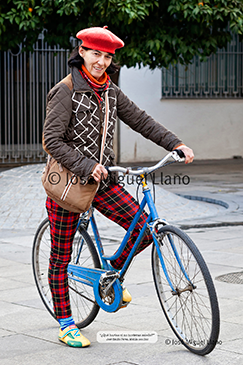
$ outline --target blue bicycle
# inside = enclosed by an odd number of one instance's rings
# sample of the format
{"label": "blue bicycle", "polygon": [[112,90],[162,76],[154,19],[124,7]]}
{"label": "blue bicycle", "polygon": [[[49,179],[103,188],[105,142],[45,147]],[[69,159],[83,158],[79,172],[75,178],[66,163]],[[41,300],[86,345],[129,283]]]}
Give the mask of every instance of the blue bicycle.
{"label": "blue bicycle", "polygon": [[[199,250],[188,236],[178,228],[168,224],[165,220],[159,218],[146,177],[150,173],[164,166],[170,160],[179,162],[184,160],[181,151],[176,150],[167,154],[159,163],[152,167],[135,170],[119,167],[110,167],[109,171],[115,171],[140,177],[143,195],[139,210],[135,216],[116,253],[110,256],[105,255],[103,247],[95,219],[93,209],[81,215],[73,243],[72,259],[68,267],[69,286],[72,314],[78,327],[82,328],[90,324],[96,317],[100,308],[108,312],[115,312],[123,306],[122,295],[122,287],[127,271],[142,240],[146,230],[149,229],[153,237],[152,257],[152,271],[157,294],[162,308],[168,322],[177,337],[186,348],[199,355],[205,355],[211,352],[217,343],[219,332],[220,317],[217,296],[211,276],[206,264]],[[49,312],[55,318],[48,281],[48,269],[51,244],[48,219],[45,219],[40,225],[36,233],[33,246],[32,261],[35,280],[40,296]],[[121,270],[117,272],[111,266],[109,262],[118,258],[121,254],[146,204],[149,210],[148,218]],[[86,229],[91,226],[96,246]]]}

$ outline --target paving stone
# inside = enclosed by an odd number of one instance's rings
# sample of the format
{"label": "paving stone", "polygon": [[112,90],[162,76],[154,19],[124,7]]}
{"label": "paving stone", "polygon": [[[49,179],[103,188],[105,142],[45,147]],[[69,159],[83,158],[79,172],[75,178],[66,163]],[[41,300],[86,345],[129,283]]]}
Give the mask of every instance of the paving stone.
{"label": "paving stone", "polygon": [[[242,165],[239,172],[220,165],[216,170],[210,162],[206,167],[199,164],[198,173],[192,176],[190,186],[171,186],[164,189],[158,187],[157,201],[161,215],[166,216],[178,225],[186,223],[192,226],[196,223],[205,226],[200,228],[188,228],[187,232],[197,244],[207,262],[216,287],[221,315],[221,330],[219,339],[223,343],[217,345],[214,351],[206,357],[200,357],[191,353],[180,345],[176,345],[176,339],[163,314],[154,286],[151,268],[151,248],[147,249],[137,256],[127,274],[125,283],[134,298],[128,307],[113,314],[107,313],[101,310],[93,323],[81,332],[91,340],[92,345],[86,349],[71,349],[57,341],[58,324],[47,311],[42,303],[35,285],[31,265],[31,248],[37,226],[46,215],[45,206],[45,193],[40,184],[40,180],[43,164],[26,166],[6,171],[0,173],[0,202],[1,206],[0,223],[0,341],[1,365],[32,365],[76,363],[99,365],[153,365],[164,364],[186,365],[196,363],[200,365],[217,365],[225,364],[238,365],[243,363],[242,343],[243,339],[242,329],[243,319],[241,312],[243,300],[243,286],[216,281],[217,276],[242,269],[243,255],[242,247],[243,225],[235,226],[243,220],[243,174]],[[154,344],[102,344],[97,341],[97,333],[103,330],[119,331],[126,330],[149,330],[158,332],[158,341]],[[105,219],[97,212],[96,217],[108,253],[112,253],[116,248],[124,230]],[[218,205],[189,200],[175,194],[188,194],[188,187],[191,195],[221,200],[229,204],[228,210]],[[206,223],[215,224],[225,222],[233,226],[206,228]],[[135,186],[129,186],[130,191],[135,195]],[[202,173],[203,169],[209,169],[211,173]],[[16,195],[21,203],[16,205],[16,199]],[[35,193],[37,198],[31,199]]]}

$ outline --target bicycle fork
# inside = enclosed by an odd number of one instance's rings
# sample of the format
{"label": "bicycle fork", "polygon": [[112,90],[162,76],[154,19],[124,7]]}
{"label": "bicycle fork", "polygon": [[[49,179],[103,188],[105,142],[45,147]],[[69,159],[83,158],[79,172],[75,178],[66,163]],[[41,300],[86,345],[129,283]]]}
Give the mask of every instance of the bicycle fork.
{"label": "bicycle fork", "polygon": [[188,285],[182,289],[176,288],[173,285],[170,279],[164,260],[161,250],[158,238],[158,234],[157,234],[154,229],[152,233],[153,238],[161,264],[163,270],[166,278],[170,287],[172,291],[172,295],[179,295],[183,292],[188,291],[192,291],[197,288],[196,287],[191,281],[184,267],[180,258],[177,250],[174,243],[172,235],[170,234],[167,235],[170,244],[174,253],[177,262],[182,272],[188,283]]}
{"label": "bicycle fork", "polygon": [[165,276],[167,280],[172,291],[172,295],[180,295],[181,292],[190,290],[191,291],[196,288],[192,283],[188,276],[186,271],[183,265],[173,241],[173,237],[169,234],[167,235],[176,259],[180,268],[188,283],[188,286],[183,289],[175,288],[174,287],[170,279],[159,245],[158,238],[157,228],[160,223],[165,227],[168,223],[164,220],[161,220],[158,215],[156,208],[153,202],[150,190],[147,185],[143,178],[143,192],[151,213],[149,217],[151,220],[149,224],[150,229],[157,251]]}

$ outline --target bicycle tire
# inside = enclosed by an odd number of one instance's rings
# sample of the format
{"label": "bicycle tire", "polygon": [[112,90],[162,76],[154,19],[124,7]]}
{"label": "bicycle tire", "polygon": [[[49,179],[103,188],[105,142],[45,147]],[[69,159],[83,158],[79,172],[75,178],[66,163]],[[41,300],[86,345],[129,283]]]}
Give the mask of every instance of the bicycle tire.
{"label": "bicycle tire", "polygon": [[[48,217],[39,226],[34,239],[32,254],[32,264],[35,282],[41,298],[45,306],[51,315],[56,319],[53,307],[53,303],[48,281],[48,272],[51,243],[49,224]],[[95,301],[93,290],[93,288],[73,280],[69,279],[69,292],[72,315],[78,328],[83,328],[89,325],[94,320],[98,313],[100,308]],[[87,232],[83,227],[79,226],[74,238],[73,242],[71,263],[75,263],[83,266],[95,268],[101,268],[99,258],[96,249],[92,240]],[[81,242],[83,243],[81,255],[76,263],[79,250]]]}
{"label": "bicycle tire", "polygon": [[[205,355],[210,353],[214,348],[218,340],[220,324],[220,317],[217,297],[215,289],[210,273],[204,260],[198,249],[191,239],[182,231],[177,227],[166,225],[159,230],[157,235],[161,253],[170,279],[177,293],[172,295],[172,290],[167,280],[158,255],[157,249],[154,242],[152,250],[152,266],[153,276],[157,294],[162,308],[166,318],[173,331],[179,340],[188,350],[199,355]],[[188,275],[191,282],[195,288],[190,284],[183,273],[172,249],[171,240],[174,244],[180,257],[180,259]]]}

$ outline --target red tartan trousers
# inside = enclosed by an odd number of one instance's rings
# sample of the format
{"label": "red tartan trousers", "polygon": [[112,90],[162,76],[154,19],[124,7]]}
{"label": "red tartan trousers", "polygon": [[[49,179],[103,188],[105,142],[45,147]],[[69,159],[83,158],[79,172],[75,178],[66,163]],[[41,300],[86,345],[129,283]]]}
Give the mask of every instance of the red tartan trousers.
{"label": "red tartan trousers", "polygon": [[[54,309],[57,319],[71,317],[71,312],[68,285],[67,267],[71,257],[73,240],[76,230],[80,214],[67,211],[62,208],[50,198],[48,197],[46,202],[46,206],[50,223],[51,245],[51,249],[49,269],[49,283],[52,294]],[[139,207],[136,201],[124,188],[119,185],[110,185],[109,187],[97,192],[93,202],[93,206],[106,217],[117,223],[125,229],[128,229]],[[116,269],[120,269],[128,256],[147,218],[145,211],[141,216],[124,250],[119,258],[110,263]],[[136,253],[137,254],[143,250],[152,243],[152,235],[145,235]]]}

